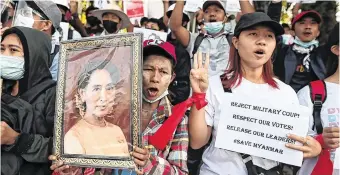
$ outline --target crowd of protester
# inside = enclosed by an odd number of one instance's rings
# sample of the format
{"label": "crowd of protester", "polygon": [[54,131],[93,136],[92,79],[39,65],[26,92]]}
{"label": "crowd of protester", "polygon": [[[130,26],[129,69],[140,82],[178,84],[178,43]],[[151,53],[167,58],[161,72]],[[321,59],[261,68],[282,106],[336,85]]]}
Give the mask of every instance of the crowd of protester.
{"label": "crowd of protester", "polygon": [[[269,1],[264,11],[248,1],[240,1],[241,12],[236,15],[229,15],[226,10],[225,2],[217,0],[206,1],[193,17],[184,10],[185,1],[170,2],[163,0],[164,16],[158,19],[144,17],[133,24],[128,17],[118,5],[112,4],[100,10],[92,5],[86,9],[86,24],[82,23],[78,15],[77,2],[64,3],[58,0],[30,0],[9,2],[1,13],[1,53],[0,58],[1,88],[1,174],[8,175],[64,175],[131,174],[180,175],[184,174],[221,175],[277,175],[281,174],[296,175],[339,175],[339,169],[333,169],[335,157],[335,149],[339,149],[339,126],[327,126],[329,111],[339,118],[340,107],[339,62],[339,24],[334,13],[326,18],[335,25],[328,26],[327,40],[320,42],[319,38],[324,28],[325,16],[314,10],[303,10],[295,13],[290,24],[280,24],[282,1]],[[53,154],[53,135],[60,54],[60,41],[121,33],[122,29],[134,33],[134,28],[144,28],[167,33],[166,41],[158,42],[150,40],[143,41],[142,92],[142,109],[149,112],[141,115],[142,143],[143,147],[134,147],[131,155],[136,166],[136,170],[103,169],[95,167],[84,168],[66,165]],[[279,100],[283,103],[306,106],[310,112],[308,136],[298,136],[291,134],[289,138],[301,145],[287,144],[287,148],[303,152],[303,163],[300,168],[271,160],[222,149],[215,147],[217,131],[221,115],[223,93],[231,93],[240,98],[264,99],[270,103]],[[173,134],[165,144],[160,143],[164,132]],[[195,20],[197,32],[190,32],[187,26]],[[165,121],[176,118],[175,128]],[[88,81],[93,76],[86,73]],[[297,4],[295,10],[301,6]]]}

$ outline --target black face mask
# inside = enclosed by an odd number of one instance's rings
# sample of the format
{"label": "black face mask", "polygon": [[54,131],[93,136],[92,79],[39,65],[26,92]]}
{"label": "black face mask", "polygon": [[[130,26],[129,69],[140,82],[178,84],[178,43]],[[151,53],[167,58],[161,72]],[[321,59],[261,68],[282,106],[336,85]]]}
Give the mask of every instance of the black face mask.
{"label": "black face mask", "polygon": [[97,18],[93,16],[90,16],[86,18],[87,22],[90,26],[95,26],[100,24],[100,22]]}
{"label": "black face mask", "polygon": [[103,20],[103,24],[104,28],[107,32],[111,34],[111,33],[115,33],[117,31],[117,27],[118,23],[108,20]]}

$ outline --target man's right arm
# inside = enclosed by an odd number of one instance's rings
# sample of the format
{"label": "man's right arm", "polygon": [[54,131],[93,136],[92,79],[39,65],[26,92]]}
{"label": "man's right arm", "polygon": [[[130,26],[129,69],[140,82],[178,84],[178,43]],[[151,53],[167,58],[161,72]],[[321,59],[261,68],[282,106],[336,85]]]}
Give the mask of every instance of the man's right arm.
{"label": "man's right arm", "polygon": [[185,47],[186,47],[189,45],[190,39],[190,34],[188,30],[182,26],[182,22],[184,5],[185,2],[183,1],[177,1],[174,9],[171,16],[170,21],[170,26],[171,32],[173,32],[179,42]]}

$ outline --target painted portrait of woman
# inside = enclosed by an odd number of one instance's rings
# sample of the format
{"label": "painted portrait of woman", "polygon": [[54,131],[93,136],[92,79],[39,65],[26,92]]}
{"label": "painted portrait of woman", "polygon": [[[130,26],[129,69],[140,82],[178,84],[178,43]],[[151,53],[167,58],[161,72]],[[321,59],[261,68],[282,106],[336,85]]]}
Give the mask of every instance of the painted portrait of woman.
{"label": "painted portrait of woman", "polygon": [[[124,83],[124,76],[121,72],[123,66],[112,62],[112,58],[117,57],[117,50],[111,50],[107,53],[107,49],[103,49],[98,56],[98,51],[92,54],[96,58],[85,61],[74,78],[74,88],[70,88],[72,92],[72,104],[70,108],[65,107],[66,123],[64,139],[64,154],[76,154],[98,156],[129,157],[129,150],[128,146],[129,140],[129,133],[126,132],[129,124],[125,122],[129,119],[128,109],[122,110],[126,105],[121,103],[125,92],[122,93],[122,87]],[[126,88],[124,91],[127,92]]]}

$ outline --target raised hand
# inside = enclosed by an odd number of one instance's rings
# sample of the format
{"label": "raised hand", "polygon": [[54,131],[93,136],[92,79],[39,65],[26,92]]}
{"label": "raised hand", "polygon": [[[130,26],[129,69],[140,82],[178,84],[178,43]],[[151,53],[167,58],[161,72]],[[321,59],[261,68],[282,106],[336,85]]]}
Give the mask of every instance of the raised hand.
{"label": "raised hand", "polygon": [[204,93],[207,91],[208,85],[208,72],[210,57],[209,53],[207,53],[205,54],[204,65],[203,64],[203,56],[202,52],[198,52],[198,53],[194,55],[194,63],[190,73],[190,81],[193,92],[198,93]]}
{"label": "raised hand", "polygon": [[78,2],[76,1],[72,1],[74,0],[70,1],[69,6],[70,6],[70,10],[71,14],[73,14],[78,13],[77,9],[78,11]]}

